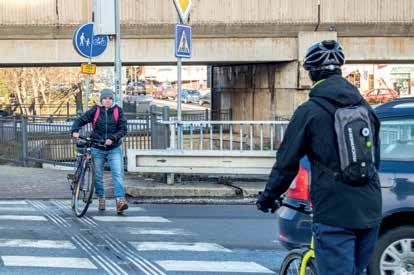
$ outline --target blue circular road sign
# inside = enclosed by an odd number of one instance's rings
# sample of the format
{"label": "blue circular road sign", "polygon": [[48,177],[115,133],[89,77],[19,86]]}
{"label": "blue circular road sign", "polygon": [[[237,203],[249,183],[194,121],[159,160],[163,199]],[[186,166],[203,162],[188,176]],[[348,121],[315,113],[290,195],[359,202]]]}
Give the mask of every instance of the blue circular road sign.
{"label": "blue circular road sign", "polygon": [[108,35],[93,35],[93,23],[86,23],[77,28],[74,34],[73,38],[73,42],[75,50],[82,56],[88,58],[96,57],[104,53],[107,48],[109,41]]}

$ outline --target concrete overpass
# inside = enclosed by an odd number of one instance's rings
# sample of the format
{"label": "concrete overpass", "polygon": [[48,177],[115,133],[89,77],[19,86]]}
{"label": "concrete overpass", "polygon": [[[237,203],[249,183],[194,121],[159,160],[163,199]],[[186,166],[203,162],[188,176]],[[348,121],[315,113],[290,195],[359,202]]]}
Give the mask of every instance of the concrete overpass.
{"label": "concrete overpass", "polygon": [[[261,62],[273,62],[298,60],[304,46],[300,43],[309,42],[299,39],[302,32],[329,31],[331,36],[337,36],[346,49],[348,60],[355,62],[412,61],[414,45],[414,2],[410,0],[320,0],[320,6],[317,0],[279,0],[275,1],[251,0],[193,0],[194,4],[189,22],[193,27],[194,47],[194,56],[189,62],[202,64]],[[0,47],[5,54],[0,57],[0,64],[47,64],[78,63],[84,60],[73,51],[71,39],[76,26],[91,20],[92,0],[45,0],[29,1],[19,0],[11,1],[1,0],[0,4],[1,14]],[[125,63],[146,64],[173,63],[173,29],[176,18],[172,0],[121,0],[122,32],[122,58]],[[112,62],[112,49],[95,61],[99,62]]]}
{"label": "concrete overpass", "polygon": [[[414,1],[409,0],[237,0],[194,0],[190,23],[193,27],[193,58],[186,64],[214,64],[214,95],[213,105],[218,108],[232,107],[235,119],[243,119],[246,113],[255,119],[270,119],[277,115],[288,114],[298,104],[306,98],[310,84],[300,65],[304,50],[310,43],[326,38],[337,38],[345,49],[348,62],[355,63],[414,63]],[[14,1],[0,0],[0,47],[1,51],[0,66],[40,65],[77,65],[85,60],[74,52],[71,39],[75,27],[91,19],[92,1],[82,0],[60,0]],[[121,0],[122,59],[125,64],[173,64],[175,60],[173,54],[173,29],[176,17],[172,1],[160,0]],[[112,42],[108,52],[94,61],[99,64],[110,64],[113,59],[113,47]],[[269,105],[263,108],[263,102]]]}

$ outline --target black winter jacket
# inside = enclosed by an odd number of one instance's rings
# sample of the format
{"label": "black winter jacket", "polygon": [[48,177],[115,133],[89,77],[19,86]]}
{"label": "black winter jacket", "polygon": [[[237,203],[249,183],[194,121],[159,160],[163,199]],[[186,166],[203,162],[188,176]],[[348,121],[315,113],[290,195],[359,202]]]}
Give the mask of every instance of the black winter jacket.
{"label": "black winter jacket", "polygon": [[[340,163],[338,149],[334,127],[334,116],[313,101],[309,100],[300,106],[295,112],[288,126],[282,143],[277,153],[277,161],[272,170],[265,190],[278,197],[285,192],[298,172],[300,159],[307,154],[311,163],[315,161],[323,164],[334,171],[340,171]],[[381,218],[382,202],[379,178],[377,174],[371,179],[370,183],[360,187],[354,187],[347,184],[322,171],[316,165],[311,165],[311,199],[314,213],[313,222],[322,223],[333,226],[356,229],[373,227],[380,223]],[[362,97],[357,89],[345,79],[338,75],[333,75],[315,86],[310,93],[310,97],[321,97],[328,100],[337,107],[360,104],[365,104],[370,112],[372,127],[375,131],[374,141],[376,146],[376,165],[378,170],[380,158],[380,149],[379,136],[380,122],[372,109]]]}
{"label": "black winter jacket", "polygon": [[[103,150],[107,150],[108,151],[121,145],[122,143],[122,139],[127,133],[127,122],[124,116],[122,109],[118,106],[117,107],[119,110],[119,115],[118,122],[116,123],[113,112],[115,105],[107,110],[102,106],[96,105],[84,113],[78,118],[74,122],[72,126],[71,133],[80,131],[81,127],[89,123],[92,123],[96,109],[100,107],[100,113],[98,119],[94,128],[92,132],[91,137],[96,143],[93,143],[93,147]],[[99,141],[103,142],[107,139],[113,140],[113,145],[104,147],[98,145]]]}

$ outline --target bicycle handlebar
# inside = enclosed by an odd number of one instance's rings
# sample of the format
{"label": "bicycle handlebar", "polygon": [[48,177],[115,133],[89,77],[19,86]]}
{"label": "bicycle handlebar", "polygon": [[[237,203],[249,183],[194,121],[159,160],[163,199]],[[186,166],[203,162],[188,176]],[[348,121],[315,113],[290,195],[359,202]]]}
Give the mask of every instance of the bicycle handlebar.
{"label": "bicycle handlebar", "polygon": [[77,146],[82,146],[80,147],[87,145],[87,146],[91,146],[92,142],[96,143],[99,147],[106,147],[105,142],[104,140],[92,139],[91,137],[79,136],[78,140],[76,142]]}
{"label": "bicycle handlebar", "polygon": [[[282,197],[274,201],[274,205],[271,208],[271,212],[274,213],[276,209],[281,208],[279,207],[284,206],[298,211],[307,214],[312,214],[312,210],[305,204],[304,203],[300,203],[299,206],[296,206],[283,202],[284,201],[284,197]],[[256,204],[258,210],[262,209],[261,208],[260,202]]]}
{"label": "bicycle handlebar", "polygon": [[311,214],[312,212],[312,211],[306,204],[302,203],[299,204],[299,206],[296,206],[286,203],[283,202],[283,197],[282,199],[277,202],[279,202],[279,206],[277,207],[285,206],[289,208],[293,209],[306,214]]}

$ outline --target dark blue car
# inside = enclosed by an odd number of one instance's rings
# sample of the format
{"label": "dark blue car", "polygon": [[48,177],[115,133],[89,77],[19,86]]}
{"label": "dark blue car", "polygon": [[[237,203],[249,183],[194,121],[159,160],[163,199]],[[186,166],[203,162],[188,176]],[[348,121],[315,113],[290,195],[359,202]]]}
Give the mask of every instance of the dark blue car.
{"label": "dark blue car", "polygon": [[[383,219],[381,224],[380,235],[374,256],[369,268],[369,275],[393,275],[414,274],[414,98],[402,98],[379,106],[375,109],[381,121],[381,154],[380,177],[383,200]],[[311,235],[311,216],[286,207],[282,207],[278,212],[279,232],[278,238],[282,245],[288,249],[299,248],[309,243]],[[310,205],[309,197],[310,179],[310,165],[307,159],[303,159],[297,176],[286,194],[285,202],[295,206],[302,204]]]}

